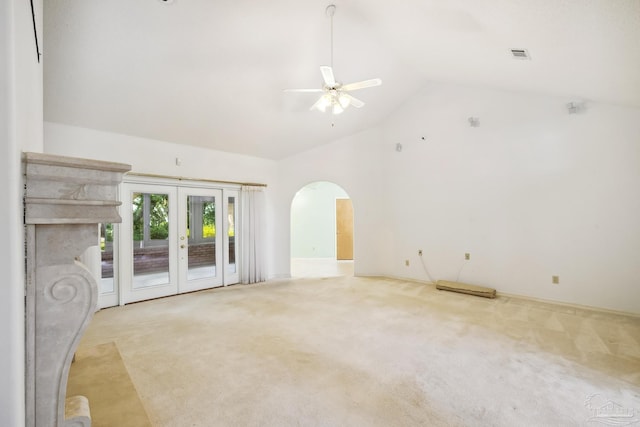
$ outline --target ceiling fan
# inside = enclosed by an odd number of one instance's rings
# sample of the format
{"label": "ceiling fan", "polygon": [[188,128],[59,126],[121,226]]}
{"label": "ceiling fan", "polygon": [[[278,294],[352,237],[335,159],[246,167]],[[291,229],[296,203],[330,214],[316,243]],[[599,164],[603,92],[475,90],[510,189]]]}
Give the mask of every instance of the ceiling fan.
{"label": "ceiling fan", "polygon": [[285,92],[317,92],[322,94],[318,100],[311,106],[310,110],[316,109],[322,112],[326,112],[329,108],[333,114],[340,114],[350,105],[360,108],[366,104],[353,96],[348,92],[366,88],[382,85],[381,79],[377,78],[346,84],[342,84],[336,81],[333,71],[333,18],[336,8],[335,4],[330,4],[326,9],[326,13],[331,19],[331,66],[320,66],[320,70],[324,83],[322,88],[312,89],[286,89]]}

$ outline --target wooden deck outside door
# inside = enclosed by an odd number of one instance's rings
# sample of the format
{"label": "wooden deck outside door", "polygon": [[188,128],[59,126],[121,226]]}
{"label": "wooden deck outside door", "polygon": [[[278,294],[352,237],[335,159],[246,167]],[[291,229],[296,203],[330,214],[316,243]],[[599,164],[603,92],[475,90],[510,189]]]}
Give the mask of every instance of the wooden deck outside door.
{"label": "wooden deck outside door", "polygon": [[353,260],[353,212],[352,201],[349,199],[336,199],[336,232],[337,260]]}

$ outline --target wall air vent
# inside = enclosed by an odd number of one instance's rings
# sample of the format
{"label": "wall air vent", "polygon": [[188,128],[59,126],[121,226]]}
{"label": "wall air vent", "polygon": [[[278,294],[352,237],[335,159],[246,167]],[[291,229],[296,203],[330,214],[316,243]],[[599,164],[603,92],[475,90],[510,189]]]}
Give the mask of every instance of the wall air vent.
{"label": "wall air vent", "polygon": [[531,59],[529,54],[527,50],[525,49],[511,49],[510,52],[511,50],[512,57],[516,59],[527,60]]}

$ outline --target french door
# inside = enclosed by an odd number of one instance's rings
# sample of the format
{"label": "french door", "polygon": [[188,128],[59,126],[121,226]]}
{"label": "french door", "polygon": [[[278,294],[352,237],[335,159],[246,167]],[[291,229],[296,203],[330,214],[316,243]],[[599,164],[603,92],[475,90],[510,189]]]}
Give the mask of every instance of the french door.
{"label": "french door", "polygon": [[237,283],[239,279],[238,268],[236,260],[237,249],[235,244],[238,190],[234,189],[139,183],[130,182],[122,185],[122,223],[120,227],[118,260],[120,300],[122,304]]}

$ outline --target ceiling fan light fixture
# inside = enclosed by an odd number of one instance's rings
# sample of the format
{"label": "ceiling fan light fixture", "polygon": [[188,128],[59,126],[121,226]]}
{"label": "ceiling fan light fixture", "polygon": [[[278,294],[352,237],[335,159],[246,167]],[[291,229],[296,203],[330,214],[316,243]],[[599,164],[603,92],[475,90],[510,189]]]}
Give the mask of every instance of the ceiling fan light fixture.
{"label": "ceiling fan light fixture", "polygon": [[319,100],[316,104],[315,106],[319,111],[324,112],[325,112],[327,108],[331,106],[333,102],[329,94],[324,94]]}
{"label": "ceiling fan light fixture", "polygon": [[341,114],[344,110],[344,108],[340,105],[341,104],[337,102],[333,104],[332,112],[334,115]]}
{"label": "ceiling fan light fixture", "polygon": [[351,101],[351,97],[346,94],[342,93],[340,93],[337,99],[338,102],[343,109],[345,109],[350,105]]}

